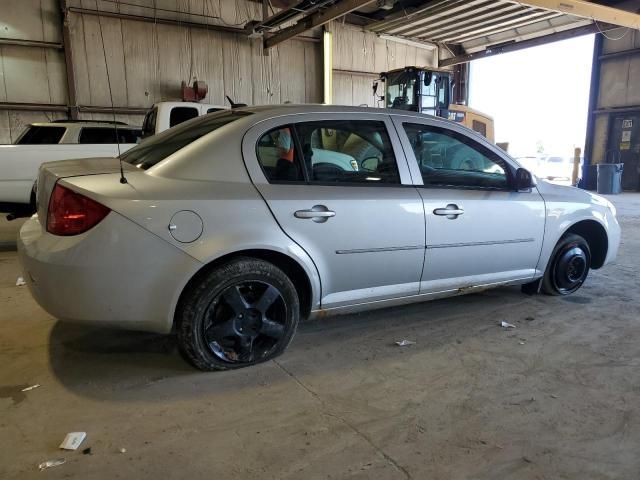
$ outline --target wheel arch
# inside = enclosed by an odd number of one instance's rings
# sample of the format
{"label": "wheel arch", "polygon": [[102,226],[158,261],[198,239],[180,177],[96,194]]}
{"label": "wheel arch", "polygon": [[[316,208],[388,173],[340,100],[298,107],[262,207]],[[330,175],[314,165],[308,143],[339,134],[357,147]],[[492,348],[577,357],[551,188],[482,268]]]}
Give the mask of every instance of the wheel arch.
{"label": "wheel arch", "polygon": [[562,236],[571,233],[579,235],[587,241],[591,254],[591,268],[597,269],[603,266],[608,252],[609,244],[607,232],[603,225],[597,221],[592,219],[586,219],[575,223],[565,230]]}
{"label": "wheel arch", "polygon": [[[282,270],[289,278],[292,282],[298,295],[301,310],[300,313],[302,319],[307,318],[311,313],[314,296],[314,292],[311,279],[300,262],[290,256],[278,251],[259,248],[254,249],[245,249],[231,252],[216,258],[205,264],[190,278],[184,286],[180,294],[174,310],[174,316],[178,310],[177,306],[179,305],[185,293],[191,285],[197,282],[204,276],[214,269],[237,258],[252,258],[264,260],[274,265]],[[175,317],[172,328],[175,328]]]}

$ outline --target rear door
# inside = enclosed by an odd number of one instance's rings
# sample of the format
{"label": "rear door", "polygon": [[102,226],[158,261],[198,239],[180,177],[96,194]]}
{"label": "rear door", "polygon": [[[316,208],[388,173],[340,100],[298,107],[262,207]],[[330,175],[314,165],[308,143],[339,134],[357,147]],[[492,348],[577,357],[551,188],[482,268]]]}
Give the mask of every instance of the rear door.
{"label": "rear door", "polygon": [[406,161],[389,117],[377,114],[313,114],[281,117],[261,123],[249,130],[243,139],[243,155],[251,177],[283,230],[309,254],[318,268],[322,285],[322,307],[328,308],[417,294],[423,259],[425,232],[423,207],[421,197],[412,185]]}
{"label": "rear door", "polygon": [[423,199],[426,219],[426,243],[425,260],[421,283],[421,293],[426,293],[528,279],[534,277],[542,245],[545,221],[545,206],[542,198],[535,188],[525,191],[515,191],[511,188],[516,167],[486,143],[466,133],[464,128],[439,122],[434,123],[429,120],[402,116],[393,116],[415,177],[421,185],[418,189]]}

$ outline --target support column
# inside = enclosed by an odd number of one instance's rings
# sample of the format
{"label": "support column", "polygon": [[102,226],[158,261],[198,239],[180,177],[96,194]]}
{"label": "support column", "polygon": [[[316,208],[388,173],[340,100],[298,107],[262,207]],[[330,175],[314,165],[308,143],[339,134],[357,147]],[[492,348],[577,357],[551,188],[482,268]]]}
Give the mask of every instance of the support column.
{"label": "support column", "polygon": [[71,44],[67,3],[66,0],[60,0],[60,6],[62,14],[63,51],[64,49],[66,72],[68,97],[69,111],[70,119],[77,120],[79,111],[77,101],[77,96],[73,55]]}

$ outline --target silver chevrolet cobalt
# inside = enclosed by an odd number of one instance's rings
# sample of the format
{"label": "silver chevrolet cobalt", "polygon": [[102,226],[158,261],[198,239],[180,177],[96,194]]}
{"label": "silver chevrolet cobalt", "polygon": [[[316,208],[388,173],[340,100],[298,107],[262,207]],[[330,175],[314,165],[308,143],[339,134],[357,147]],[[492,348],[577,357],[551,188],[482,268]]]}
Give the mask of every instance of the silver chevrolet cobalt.
{"label": "silver chevrolet cobalt", "polygon": [[42,307],[59,320],[166,333],[176,331],[181,350],[193,365],[202,370],[231,369],[250,365],[279,356],[290,342],[300,319],[320,314],[353,312],[432,299],[502,285],[522,284],[526,290],[564,296],[581,288],[590,268],[598,269],[616,257],[620,235],[614,206],[606,199],[577,189],[539,182],[507,154],[464,126],[433,117],[398,111],[314,105],[286,105],[235,109],[199,117],[151,138],[117,158],[62,161],[44,164],[37,183],[38,212],[20,229],[19,254],[30,291]]}

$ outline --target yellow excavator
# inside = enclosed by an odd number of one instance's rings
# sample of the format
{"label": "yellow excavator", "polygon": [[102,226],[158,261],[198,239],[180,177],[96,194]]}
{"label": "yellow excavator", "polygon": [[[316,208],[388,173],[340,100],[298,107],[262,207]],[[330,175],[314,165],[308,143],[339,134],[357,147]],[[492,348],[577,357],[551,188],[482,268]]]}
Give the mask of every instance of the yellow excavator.
{"label": "yellow excavator", "polygon": [[[452,73],[447,71],[410,66],[381,73],[379,79],[373,85],[374,95],[377,95],[379,82],[384,83],[384,95],[377,97],[384,101],[386,108],[405,110],[428,114],[448,119],[459,123],[483,135],[491,142],[495,142],[493,118],[468,106],[451,103],[452,93]],[[504,143],[500,147],[505,148]]]}

